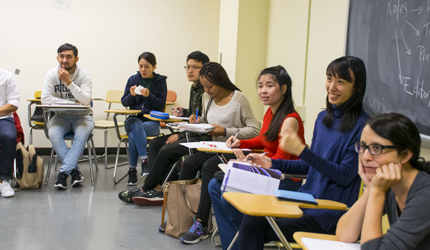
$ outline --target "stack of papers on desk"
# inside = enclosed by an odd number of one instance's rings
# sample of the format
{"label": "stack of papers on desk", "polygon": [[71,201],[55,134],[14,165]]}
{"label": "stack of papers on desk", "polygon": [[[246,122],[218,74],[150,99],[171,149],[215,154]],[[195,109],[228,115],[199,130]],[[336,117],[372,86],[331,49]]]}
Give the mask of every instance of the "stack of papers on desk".
{"label": "stack of papers on desk", "polygon": [[[181,143],[179,144],[189,148],[206,148],[217,149],[231,152],[233,150],[228,147],[227,147],[225,142],[209,141],[202,141],[198,142],[186,143]],[[243,151],[252,151],[249,149],[240,149]],[[179,124],[178,127],[180,126]]]}
{"label": "stack of papers on desk", "polygon": [[178,125],[178,128],[183,129],[189,131],[203,133],[205,133],[213,131],[215,128],[215,127],[209,124],[185,124],[180,123],[182,124]]}
{"label": "stack of papers on desk", "polygon": [[302,242],[306,247],[307,249],[312,250],[360,250],[360,244],[356,243],[346,243],[337,241],[325,240],[302,237]]}
{"label": "stack of papers on desk", "polygon": [[169,118],[172,119],[188,120],[189,120],[189,117],[179,117],[171,115],[170,114]]}
{"label": "stack of papers on desk", "polygon": [[50,105],[57,106],[84,106],[80,103],[53,103]]}

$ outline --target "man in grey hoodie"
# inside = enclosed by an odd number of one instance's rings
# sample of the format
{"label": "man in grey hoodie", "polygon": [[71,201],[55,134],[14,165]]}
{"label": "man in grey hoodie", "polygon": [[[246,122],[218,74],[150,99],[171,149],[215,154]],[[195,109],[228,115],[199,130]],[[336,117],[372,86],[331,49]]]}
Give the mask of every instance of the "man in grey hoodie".
{"label": "man in grey hoodie", "polygon": [[[80,182],[84,179],[77,166],[77,162],[85,146],[87,140],[94,127],[94,121],[92,115],[92,109],[81,111],[57,111],[49,123],[49,137],[53,147],[62,162],[59,174],[55,183],[55,187],[66,189],[68,176],[71,175],[71,183],[72,187]],[[79,60],[77,47],[67,43],[60,46],[57,51],[57,55],[58,66],[48,71],[46,75],[42,91],[41,101],[43,105],[50,104],[73,104],[80,103],[83,105],[90,105],[92,96],[92,81],[90,73],[76,64]],[[69,133],[74,133],[73,145],[69,149],[63,137]]]}

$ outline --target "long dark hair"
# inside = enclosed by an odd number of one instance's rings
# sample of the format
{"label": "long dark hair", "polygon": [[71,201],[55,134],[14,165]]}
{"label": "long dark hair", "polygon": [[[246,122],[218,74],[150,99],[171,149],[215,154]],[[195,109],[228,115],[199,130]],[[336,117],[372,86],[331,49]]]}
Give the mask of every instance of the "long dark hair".
{"label": "long dark hair", "polygon": [[426,171],[424,172],[430,173],[430,162],[426,162],[424,158],[418,156],[420,155],[421,139],[418,130],[413,122],[405,116],[397,113],[384,113],[376,116],[368,120],[367,123],[376,134],[385,139],[390,140],[397,149],[399,155],[403,155],[407,149],[412,152],[412,156],[409,161],[412,167],[416,169]]}
{"label": "long dark hair", "polygon": [[198,77],[204,77],[210,82],[215,85],[223,88],[229,90],[233,91],[235,90],[242,91],[232,83],[229,78],[226,71],[225,70],[221,65],[221,64],[214,62],[209,62],[205,64],[204,64],[200,71],[200,76]]}
{"label": "long dark hair", "polygon": [[287,89],[283,96],[283,100],[275,112],[272,119],[268,129],[264,134],[266,140],[271,142],[277,140],[279,135],[279,131],[282,126],[284,120],[286,116],[295,111],[292,95],[292,80],[287,72],[284,67],[279,65],[262,70],[257,80],[257,83],[262,75],[270,75],[273,81],[279,85],[280,89],[285,85],[287,86]]}
{"label": "long dark hair", "polygon": [[[215,85],[232,91],[236,90],[241,91],[241,90],[232,83],[229,78],[226,71],[225,70],[222,66],[221,64],[214,62],[208,62],[203,65],[199,73],[199,82],[201,77],[205,77],[208,81]],[[204,119],[207,119],[207,114],[213,100],[213,98],[211,97],[206,108],[204,116]]]}
{"label": "long dark hair", "polygon": [[[328,66],[326,72],[326,76],[334,76],[345,80],[354,84],[353,93],[351,97],[344,103],[338,106],[344,110],[344,114],[339,129],[340,132],[346,132],[353,129],[362,112],[362,104],[366,88],[366,71],[365,66],[362,60],[356,57],[350,56],[344,56],[332,61]],[[327,94],[326,105],[327,113],[322,123],[327,127],[331,127],[334,120],[334,109],[332,103],[330,105]]]}

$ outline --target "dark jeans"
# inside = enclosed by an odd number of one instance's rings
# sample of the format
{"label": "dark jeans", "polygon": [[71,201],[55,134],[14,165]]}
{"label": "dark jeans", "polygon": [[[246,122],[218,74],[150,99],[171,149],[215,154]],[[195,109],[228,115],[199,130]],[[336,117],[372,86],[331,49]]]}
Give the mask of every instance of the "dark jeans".
{"label": "dark jeans", "polygon": [[[213,206],[218,227],[223,250],[226,250],[229,246],[234,237],[239,230],[242,220],[244,215],[240,212],[227,201],[222,197],[222,190],[221,192],[222,181],[220,180],[212,179],[209,184],[209,192]],[[279,189],[297,191],[301,185],[301,181],[294,181],[290,179],[285,179],[280,182]],[[237,240],[232,249],[233,250],[238,250],[238,242]]]}
{"label": "dark jeans", "polygon": [[[279,239],[265,217],[259,217],[244,215],[239,230],[239,249],[244,249],[248,250],[255,249],[264,249],[264,243],[271,241],[279,241]],[[312,217],[305,213],[304,212],[302,218],[281,218],[277,223],[277,224],[287,240],[294,242],[293,235],[295,232],[299,231],[328,234],[335,234],[336,229],[336,225],[331,228],[327,231],[322,228]]]}
{"label": "dark jeans", "polygon": [[0,154],[0,179],[4,180],[13,179],[13,170],[14,160],[16,153],[17,136],[17,132],[15,127],[13,118],[9,117],[8,118],[0,119],[0,143],[1,147]]}
{"label": "dark jeans", "polygon": [[[183,156],[189,154],[188,148],[179,144],[180,143],[188,142],[185,138],[170,144],[166,144],[167,139],[171,135],[165,135],[167,136],[158,137],[150,141],[148,151],[148,161],[150,172],[146,178],[143,186],[143,190],[146,191],[154,188],[158,185],[162,185],[166,176],[169,172],[173,164],[177,161]],[[200,137],[190,137],[190,141],[200,141]]]}
{"label": "dark jeans", "polygon": [[[197,171],[201,169],[202,171],[201,173],[202,183],[200,201],[198,210],[196,216],[197,218],[201,219],[204,224],[208,224],[210,211],[212,204],[208,189],[209,183],[213,178],[216,171],[220,170],[218,164],[222,163],[218,156],[216,155],[205,153],[200,152],[201,156],[198,156],[198,159],[189,159],[193,157],[190,157],[185,160],[182,170],[179,177],[179,180],[186,180],[190,179],[195,178]],[[290,179],[286,179],[282,181],[281,180],[280,189],[291,190],[297,191],[300,186],[301,186],[301,182],[295,182]],[[235,154],[223,154],[227,161],[232,159],[236,159]],[[208,159],[207,160],[203,162],[204,159]]]}

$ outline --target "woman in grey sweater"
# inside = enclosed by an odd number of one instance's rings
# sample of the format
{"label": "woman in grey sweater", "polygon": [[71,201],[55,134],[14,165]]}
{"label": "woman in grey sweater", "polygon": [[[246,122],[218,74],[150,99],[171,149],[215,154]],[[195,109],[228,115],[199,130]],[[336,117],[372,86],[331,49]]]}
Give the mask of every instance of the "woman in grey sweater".
{"label": "woman in grey sweater", "polygon": [[[430,191],[430,163],[419,157],[421,140],[418,130],[411,120],[404,116],[396,113],[380,114],[369,120],[363,130],[360,142],[356,143],[356,150],[359,154],[359,174],[366,186],[362,195],[349,211],[342,216],[338,223],[336,234],[338,240],[346,242],[354,242],[361,236],[361,249],[371,250],[376,249],[400,249],[404,250],[419,249],[430,249]],[[390,227],[386,234],[382,234],[382,217],[385,212],[388,216]]]}

